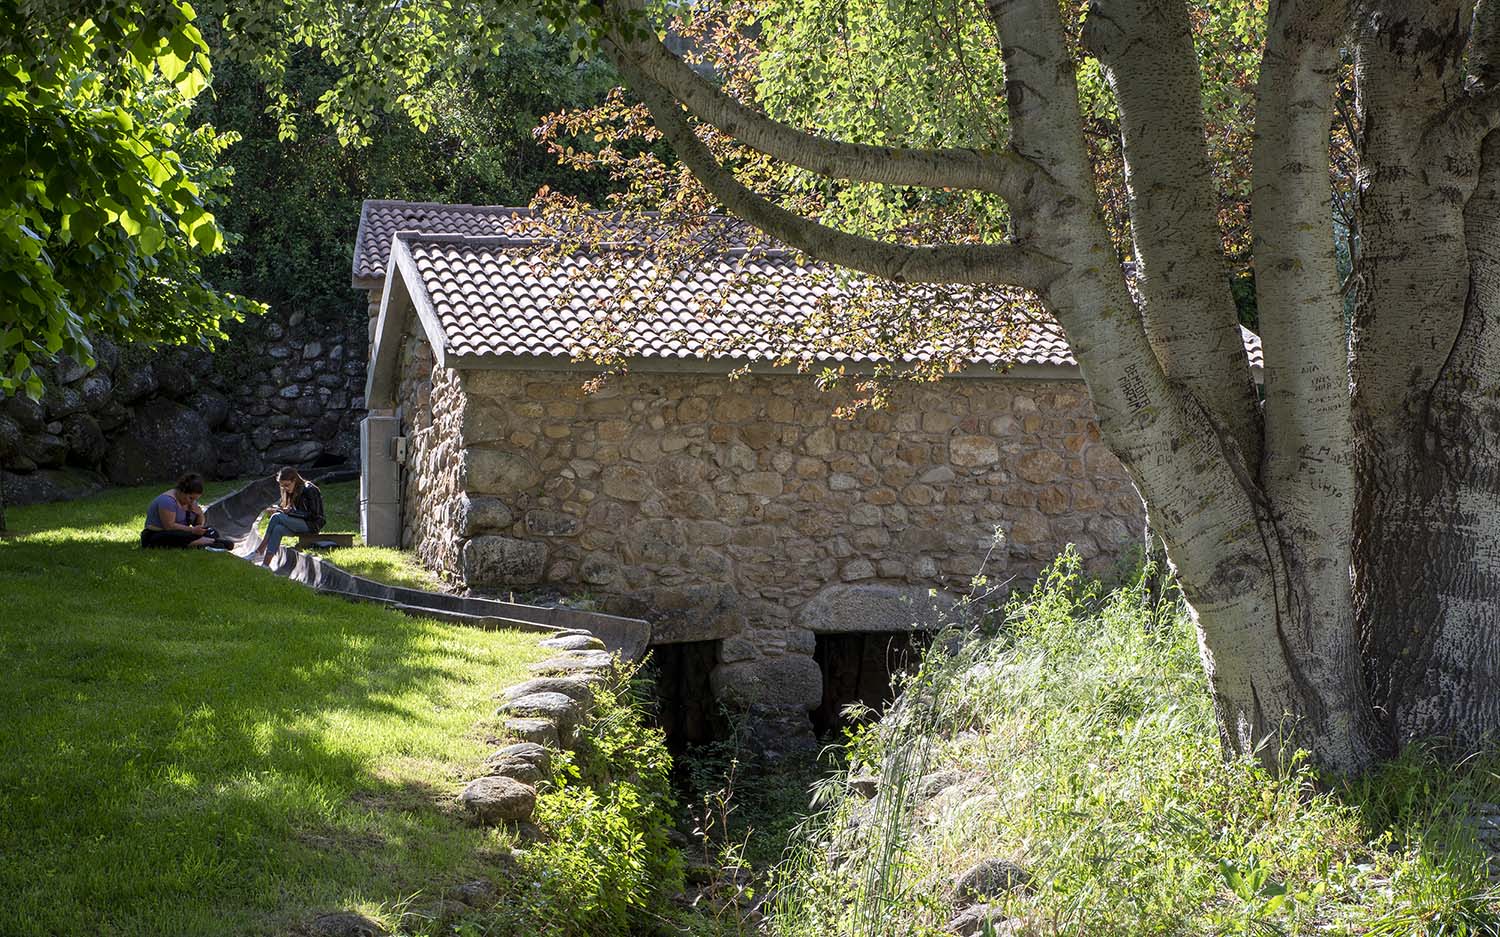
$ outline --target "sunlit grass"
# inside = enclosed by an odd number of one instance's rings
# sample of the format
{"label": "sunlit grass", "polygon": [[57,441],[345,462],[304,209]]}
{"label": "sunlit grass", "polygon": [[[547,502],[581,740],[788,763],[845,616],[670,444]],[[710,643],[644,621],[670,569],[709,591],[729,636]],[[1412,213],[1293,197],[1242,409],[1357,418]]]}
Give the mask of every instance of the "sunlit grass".
{"label": "sunlit grass", "polygon": [[544,656],[533,635],[471,630],[321,596],[222,553],[140,550],[136,544],[145,506],[166,484],[123,490],[65,504],[11,509],[9,521],[17,536],[0,544],[0,870],[0,934],[282,934],[313,911],[353,907],[383,914],[411,900],[430,900],[453,883],[496,872],[482,856],[509,845],[503,834],[468,827],[453,814],[453,794],[483,756],[495,691],[525,676],[526,665]]}
{"label": "sunlit grass", "polygon": [[952,882],[962,872],[988,857],[1016,862],[1031,874],[1029,887],[990,896],[996,912],[1016,925],[1000,933],[1137,937],[1141,935],[1378,935],[1475,937],[1500,934],[1500,889],[1490,883],[1472,814],[1500,803],[1500,757],[1486,752],[1457,765],[1416,748],[1357,784],[1319,777],[1302,761],[1277,771],[1223,758],[1193,628],[1178,603],[1151,604],[1138,586],[1107,594],[1080,576],[1077,554],[1068,554],[1033,593],[991,617],[991,635],[951,658],[933,654],[890,713],[854,738],[847,752],[854,771],[879,775],[880,796],[872,802],[847,794],[838,780],[820,791],[829,813],[811,823],[804,845],[778,869],[779,894],[771,932],[778,937],[862,937],[941,933],[953,913]]}

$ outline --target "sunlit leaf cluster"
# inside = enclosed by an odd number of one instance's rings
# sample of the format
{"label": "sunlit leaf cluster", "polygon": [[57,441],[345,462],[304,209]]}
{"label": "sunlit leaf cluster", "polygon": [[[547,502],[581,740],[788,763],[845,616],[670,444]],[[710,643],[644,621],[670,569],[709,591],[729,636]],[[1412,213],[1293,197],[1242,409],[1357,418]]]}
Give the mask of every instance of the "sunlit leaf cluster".
{"label": "sunlit leaf cluster", "polygon": [[211,212],[215,189],[228,183],[216,160],[233,137],[192,122],[188,110],[210,79],[207,50],[186,2],[144,7],[113,2],[86,19],[69,17],[50,9],[20,10],[22,29],[0,42],[0,325],[0,392],[42,392],[38,366],[61,352],[84,362],[91,359],[90,333],[155,342],[210,341],[222,335],[221,324],[255,310],[255,304],[211,289],[198,270],[201,257],[224,250],[224,236]]}

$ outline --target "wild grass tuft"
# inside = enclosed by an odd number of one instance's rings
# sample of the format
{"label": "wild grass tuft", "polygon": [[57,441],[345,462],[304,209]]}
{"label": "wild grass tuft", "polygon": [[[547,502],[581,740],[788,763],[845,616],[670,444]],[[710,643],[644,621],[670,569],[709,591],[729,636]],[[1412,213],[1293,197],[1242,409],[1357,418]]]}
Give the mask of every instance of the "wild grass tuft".
{"label": "wild grass tuft", "polygon": [[874,937],[944,933],[954,911],[953,880],[982,858],[1008,859],[1030,872],[1030,887],[988,898],[1011,933],[1134,937],[1157,934],[1281,934],[1500,935],[1500,894],[1489,883],[1474,816],[1500,801],[1500,758],[1483,754],[1453,768],[1430,752],[1413,749],[1378,775],[1352,785],[1330,787],[1299,761],[1274,774],[1248,762],[1222,760],[1192,625],[1175,595],[1156,603],[1142,581],[1108,592],[1082,578],[1076,554],[1063,555],[1032,592],[998,609],[978,611],[972,639],[954,653],[932,652],[884,720],[854,732],[846,745],[851,774],[878,774],[878,796],[866,802],[835,777],[818,792],[824,810],[807,822],[801,847],[777,869],[772,932],[781,937]]}

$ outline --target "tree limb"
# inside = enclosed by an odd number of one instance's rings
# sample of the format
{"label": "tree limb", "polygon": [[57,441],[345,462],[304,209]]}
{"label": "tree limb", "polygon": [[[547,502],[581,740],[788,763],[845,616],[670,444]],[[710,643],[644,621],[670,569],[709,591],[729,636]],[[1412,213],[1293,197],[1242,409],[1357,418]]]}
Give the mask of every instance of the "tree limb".
{"label": "tree limb", "polygon": [[1232,436],[1251,465],[1259,464],[1260,424],[1253,385],[1222,249],[1217,217],[1218,202],[1206,142],[1201,105],[1201,81],[1186,4],[1181,0],[1096,0],[1083,29],[1086,45],[1104,66],[1119,105],[1131,227],[1139,269],[1146,333],[1170,380],[1183,384]]}
{"label": "tree limb", "polygon": [[[1050,0],[986,0],[985,8],[1000,40],[1006,79],[1005,93],[1014,150],[1044,168],[1072,199],[1095,205],[1094,181],[1080,114],[1074,61],[1068,49],[1058,5]],[[1076,201],[1065,208],[1077,208]]]}
{"label": "tree limb", "polygon": [[[773,119],[741,103],[692,69],[650,32],[613,30],[610,34],[613,58],[629,57],[641,75],[666,91],[693,115],[749,147],[784,162],[829,178],[874,183],[977,190],[996,194],[1018,206],[1036,199],[1035,188],[1048,185],[1041,168],[1011,151],[987,151],[964,148],[902,148],[851,143],[818,136]],[[622,13],[629,7],[616,3]]]}
{"label": "tree limb", "polygon": [[614,63],[651,112],[655,122],[679,158],[726,209],[783,242],[817,258],[897,282],[934,282],[964,284],[1012,285],[1035,290],[1043,289],[1062,271],[1062,265],[1041,252],[1011,244],[918,246],[899,245],[845,233],[789,212],[744,186],[717,160],[698,137],[671,93],[638,70],[633,60],[619,55]]}

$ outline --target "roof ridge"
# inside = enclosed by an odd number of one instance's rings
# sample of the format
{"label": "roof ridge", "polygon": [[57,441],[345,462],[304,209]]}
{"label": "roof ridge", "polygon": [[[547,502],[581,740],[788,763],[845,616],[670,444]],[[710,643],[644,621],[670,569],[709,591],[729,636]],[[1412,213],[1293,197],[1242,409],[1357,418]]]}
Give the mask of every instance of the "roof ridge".
{"label": "roof ridge", "polygon": [[[518,247],[558,245],[564,241],[562,236],[472,235],[456,232],[430,232],[414,229],[397,229],[392,236],[407,243],[422,242],[479,246]],[[760,257],[771,259],[796,259],[801,253],[790,248],[737,245],[714,250],[711,256]],[[649,242],[634,240],[588,242],[566,253],[570,256],[583,255],[606,251],[647,251],[650,246]]]}

